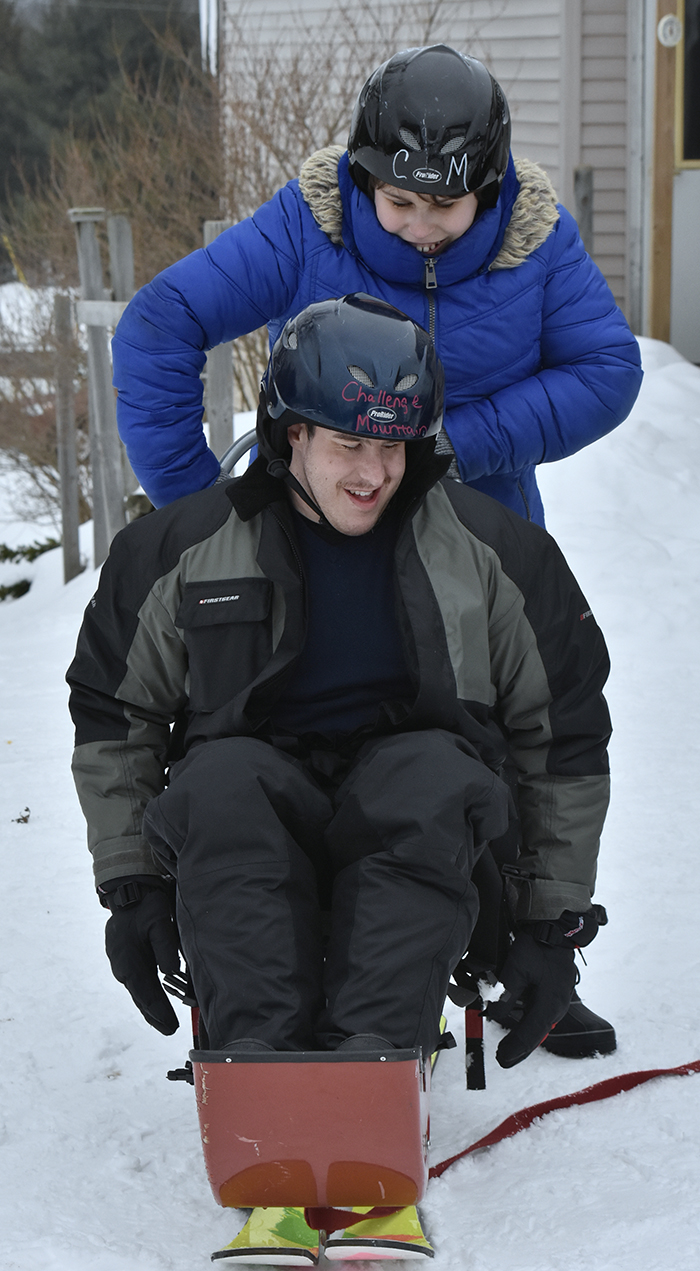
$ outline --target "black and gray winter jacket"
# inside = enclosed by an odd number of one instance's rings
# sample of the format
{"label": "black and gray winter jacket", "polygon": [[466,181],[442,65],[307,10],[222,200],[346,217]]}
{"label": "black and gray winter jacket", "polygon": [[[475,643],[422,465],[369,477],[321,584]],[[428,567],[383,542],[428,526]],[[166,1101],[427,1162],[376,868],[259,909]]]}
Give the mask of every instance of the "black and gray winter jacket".
{"label": "black and gray winter jacket", "polygon": [[[176,736],[178,751],[222,737],[264,734],[270,714],[303,645],[305,626],[304,582],[287,492],[258,459],[244,477],[188,497],[130,525],[116,537],[85,617],[68,677],[76,738],[73,768],[94,859],[96,881],[158,870],[140,830],[145,803],[163,790]],[[551,537],[487,497],[447,478],[433,484],[445,461],[434,459],[429,473],[399,488],[403,519],[395,551],[396,603],[415,700],[400,729],[444,728],[468,737],[491,767],[498,769],[508,748],[518,768],[518,800],[524,848],[519,864],[533,878],[520,886],[518,917],[555,918],[565,909],[588,908],[594,887],[599,840],[608,802],[607,744],[611,725],[602,692],[609,668],[605,643],[581,591]]]}

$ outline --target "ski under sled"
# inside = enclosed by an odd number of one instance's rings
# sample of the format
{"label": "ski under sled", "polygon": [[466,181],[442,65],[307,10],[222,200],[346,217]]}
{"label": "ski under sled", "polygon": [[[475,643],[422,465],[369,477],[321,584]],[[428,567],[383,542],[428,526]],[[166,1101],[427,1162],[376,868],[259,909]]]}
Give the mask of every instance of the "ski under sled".
{"label": "ski under sled", "polygon": [[353,1224],[344,1230],[338,1230],[329,1235],[308,1226],[304,1209],[293,1207],[255,1208],[241,1231],[226,1247],[212,1254],[212,1261],[235,1260],[239,1265],[298,1266],[322,1266],[326,1264],[386,1261],[413,1264],[433,1257],[433,1250],[423,1232],[416,1207],[407,1207],[378,1218],[372,1218],[372,1212],[357,1206],[352,1214]]}

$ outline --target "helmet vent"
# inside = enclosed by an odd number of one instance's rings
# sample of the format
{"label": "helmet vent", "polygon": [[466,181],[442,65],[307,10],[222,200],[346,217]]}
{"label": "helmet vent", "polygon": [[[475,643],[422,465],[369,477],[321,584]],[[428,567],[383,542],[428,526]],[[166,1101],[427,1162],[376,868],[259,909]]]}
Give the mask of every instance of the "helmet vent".
{"label": "helmet vent", "polygon": [[414,386],[418,381],[418,375],[411,373],[402,377],[395,385],[394,392],[403,392],[408,390]]}
{"label": "helmet vent", "polygon": [[441,147],[440,152],[442,154],[451,154],[462,148],[466,142],[466,136],[462,134],[449,140]]}
{"label": "helmet vent", "polygon": [[353,377],[355,379],[365,387],[370,388],[374,388],[375,386],[373,381],[369,375],[361,368],[353,365],[349,365],[348,370]]}
{"label": "helmet vent", "polygon": [[418,151],[422,148],[420,140],[414,133],[403,127],[399,128],[399,135],[401,139],[410,149]]}

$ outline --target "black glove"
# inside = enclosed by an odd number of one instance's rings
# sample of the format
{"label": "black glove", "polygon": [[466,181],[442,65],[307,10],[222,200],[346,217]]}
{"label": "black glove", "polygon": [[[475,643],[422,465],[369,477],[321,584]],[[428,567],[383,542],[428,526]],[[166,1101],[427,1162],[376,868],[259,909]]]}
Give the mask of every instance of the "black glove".
{"label": "black glove", "polygon": [[608,918],[604,906],[596,904],[583,913],[565,910],[557,920],[522,921],[500,976],[506,991],[496,1003],[489,1003],[484,1013],[486,1017],[511,1029],[499,1046],[496,1057],[501,1066],[508,1068],[520,1062],[542,1043],[555,1024],[566,1014],[577,979],[577,972],[573,962],[575,949],[588,946],[597,934],[599,927],[607,924]]}
{"label": "black glove", "polygon": [[158,977],[158,967],[164,973],[174,974],[180,970],[177,930],[173,921],[170,888],[166,881],[149,875],[112,880],[98,888],[101,903],[112,911],[106,926],[106,950],[114,977],[127,988],[135,1004],[149,1024],[165,1035],[173,1034],[179,1026],[178,1019]]}
{"label": "black glove", "polygon": [[537,1048],[568,1010],[577,976],[573,949],[542,944],[525,929],[517,933],[500,977],[506,990],[497,1002],[489,1004],[485,1012],[487,1018],[503,1024],[519,1000],[523,1008],[522,1018],[500,1043],[495,1057],[502,1067],[509,1068],[522,1061]]}

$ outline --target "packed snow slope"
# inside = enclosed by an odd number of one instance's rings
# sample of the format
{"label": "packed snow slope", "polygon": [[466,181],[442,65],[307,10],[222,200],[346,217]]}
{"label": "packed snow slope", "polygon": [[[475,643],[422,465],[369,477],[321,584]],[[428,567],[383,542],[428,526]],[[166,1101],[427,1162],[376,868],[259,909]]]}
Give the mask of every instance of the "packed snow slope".
{"label": "packed snow slope", "polygon": [[[0,1265],[7,1271],[205,1271],[210,1252],[233,1238],[243,1215],[216,1207],[204,1176],[192,1089],[165,1082],[165,1071],[184,1062],[189,1045],[187,1012],[180,1033],[166,1040],[147,1026],[111,975],[102,948],[105,915],[94,898],[84,828],[69,774],[71,735],[63,679],[84,607],[96,585],[92,571],[62,586],[60,552],[51,552],[23,571],[34,583],[25,597],[0,604],[2,699],[0,825],[2,930],[1,941]],[[433,1094],[433,1159],[452,1155],[522,1107],[629,1070],[677,1065],[700,1057],[699,865],[700,671],[697,630],[700,607],[700,372],[664,345],[644,340],[645,383],[631,418],[607,438],[577,456],[540,472],[549,527],[567,554],[609,641],[613,667],[608,693],[616,728],[611,751],[615,792],[602,847],[597,898],[608,907],[610,922],[587,953],[581,989],[585,1001],[616,1024],[619,1050],[607,1059],[564,1061],[541,1051],[510,1072],[500,1070],[493,1059],[499,1030],[487,1024],[487,1090],[466,1093],[460,1050],[442,1055]],[[600,1271],[695,1271],[700,1267],[700,1076],[661,1080],[604,1103],[554,1113],[520,1135],[453,1168],[430,1187],[423,1213],[436,1247],[435,1271],[564,1271],[576,1265]],[[7,512],[0,538],[25,543],[50,531],[14,523]],[[451,1026],[459,1034],[459,1012],[451,1010]]]}

